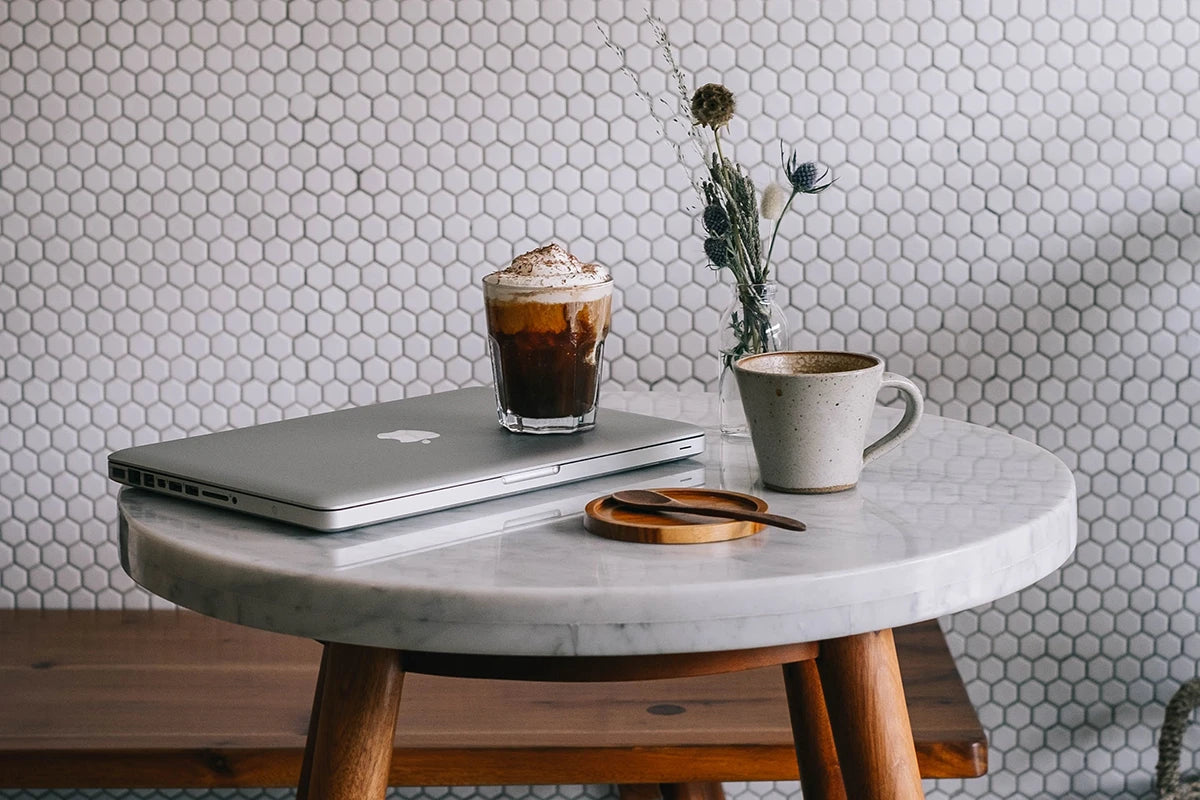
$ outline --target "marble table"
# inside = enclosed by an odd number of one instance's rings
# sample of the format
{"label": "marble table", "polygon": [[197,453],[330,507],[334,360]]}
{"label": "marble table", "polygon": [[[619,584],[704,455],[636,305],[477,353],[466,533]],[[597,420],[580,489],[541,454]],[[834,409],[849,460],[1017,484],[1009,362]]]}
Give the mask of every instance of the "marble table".
{"label": "marble table", "polygon": [[[123,490],[120,501],[122,563],[136,582],[161,597],[215,618],[326,642],[300,797],[383,797],[403,672],[542,680],[633,680],[783,665],[805,797],[921,797],[922,793],[890,629],[970,608],[1018,591],[1057,569],[1074,550],[1077,526],[1075,481],[1068,469],[1050,453],[1006,433],[927,415],[912,438],[865,470],[856,489],[832,495],[787,495],[762,487],[749,440],[722,438],[716,431],[715,397],[700,394],[630,392],[605,395],[605,406],[696,422],[710,430],[703,457],[335,534],[324,535],[134,489]],[[645,545],[607,540],[584,531],[581,512],[587,500],[621,488],[701,485],[758,494],[774,512],[801,518],[810,528],[803,534],[769,528],[746,539],[699,545]],[[891,426],[900,412],[879,407],[872,432]]]}

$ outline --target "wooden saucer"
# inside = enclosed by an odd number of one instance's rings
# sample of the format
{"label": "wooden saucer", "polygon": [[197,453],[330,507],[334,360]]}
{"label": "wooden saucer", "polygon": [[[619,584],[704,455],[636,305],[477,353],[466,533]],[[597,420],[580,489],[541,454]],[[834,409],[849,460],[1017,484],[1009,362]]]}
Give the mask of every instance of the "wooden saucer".
{"label": "wooden saucer", "polygon": [[[608,494],[589,502],[585,508],[584,528],[602,537],[628,542],[662,544],[691,544],[723,541],[747,537],[764,529],[765,525],[755,522],[736,521],[685,513],[636,509],[619,503]],[[755,511],[766,511],[768,506],[764,500],[750,495],[724,490],[700,488],[665,488],[655,490],[678,500]]]}

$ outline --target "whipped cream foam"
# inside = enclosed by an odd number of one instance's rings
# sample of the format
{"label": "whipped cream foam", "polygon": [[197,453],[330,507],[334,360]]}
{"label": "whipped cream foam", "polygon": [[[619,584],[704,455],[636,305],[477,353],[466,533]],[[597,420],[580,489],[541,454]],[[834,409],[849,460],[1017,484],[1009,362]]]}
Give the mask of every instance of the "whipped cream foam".
{"label": "whipped cream foam", "polygon": [[518,295],[530,290],[559,289],[580,289],[608,284],[612,278],[607,269],[597,264],[583,262],[557,244],[553,243],[518,256],[506,268],[483,277],[485,288],[494,295],[505,293],[503,289],[509,289]]}

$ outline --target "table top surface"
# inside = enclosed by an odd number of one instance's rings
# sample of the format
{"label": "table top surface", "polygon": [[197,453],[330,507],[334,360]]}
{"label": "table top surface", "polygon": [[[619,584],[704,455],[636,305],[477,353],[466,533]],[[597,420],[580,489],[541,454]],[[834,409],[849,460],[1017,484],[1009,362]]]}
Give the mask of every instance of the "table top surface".
{"label": "table top surface", "polygon": [[[1074,550],[1077,530],[1076,491],[1072,473],[1052,453],[1005,433],[928,414],[910,439],[866,468],[856,489],[829,495],[789,495],[763,488],[749,439],[724,439],[716,431],[715,396],[672,392],[606,393],[603,406],[693,422],[709,428],[702,457],[334,534],[322,534],[135,489],[121,491],[121,558],[134,580],[161,597],[210,616],[265,629],[325,640],[412,650],[500,655],[632,655],[727,650],[819,640],[908,624],[983,604],[1022,589],[1057,569]],[[583,529],[583,507],[591,499],[622,488],[682,486],[728,489],[763,496],[773,512],[801,518],[810,528],[804,534],[769,528],[747,539],[696,545],[650,545],[607,540]],[[896,422],[900,411],[880,407],[871,426],[873,436]]]}

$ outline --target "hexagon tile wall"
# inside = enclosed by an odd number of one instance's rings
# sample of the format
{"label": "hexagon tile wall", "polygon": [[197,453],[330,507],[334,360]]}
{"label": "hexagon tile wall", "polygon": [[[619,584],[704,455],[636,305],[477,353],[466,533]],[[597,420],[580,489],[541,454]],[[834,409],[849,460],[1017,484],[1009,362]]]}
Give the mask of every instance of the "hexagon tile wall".
{"label": "hexagon tile wall", "polygon": [[[651,93],[666,83],[643,11],[615,2],[405,2],[14,0],[0,5],[0,606],[149,606],[117,565],[113,490],[101,473],[105,452],[122,446],[489,380],[478,278],[516,253],[554,238],[612,267],[621,288],[609,359],[612,385],[712,388],[717,367],[710,341],[726,291],[702,260],[688,179],[599,30],[626,49],[626,64]],[[944,621],[992,743],[990,777],[929,785],[931,796],[1136,797],[1148,792],[1163,704],[1200,660],[1197,403],[1199,214],[1200,10],[1187,2],[737,2],[654,4],[689,75],[725,81],[740,97],[731,139],[761,185],[770,175],[780,141],[834,167],[839,183],[793,215],[778,273],[797,345],[871,349],[925,385],[933,411],[1012,431],[1058,453],[1079,477],[1082,545],[1066,569],[1019,596]],[[736,798],[796,796],[795,785],[730,785]],[[537,796],[579,796],[583,788],[549,787]]]}

